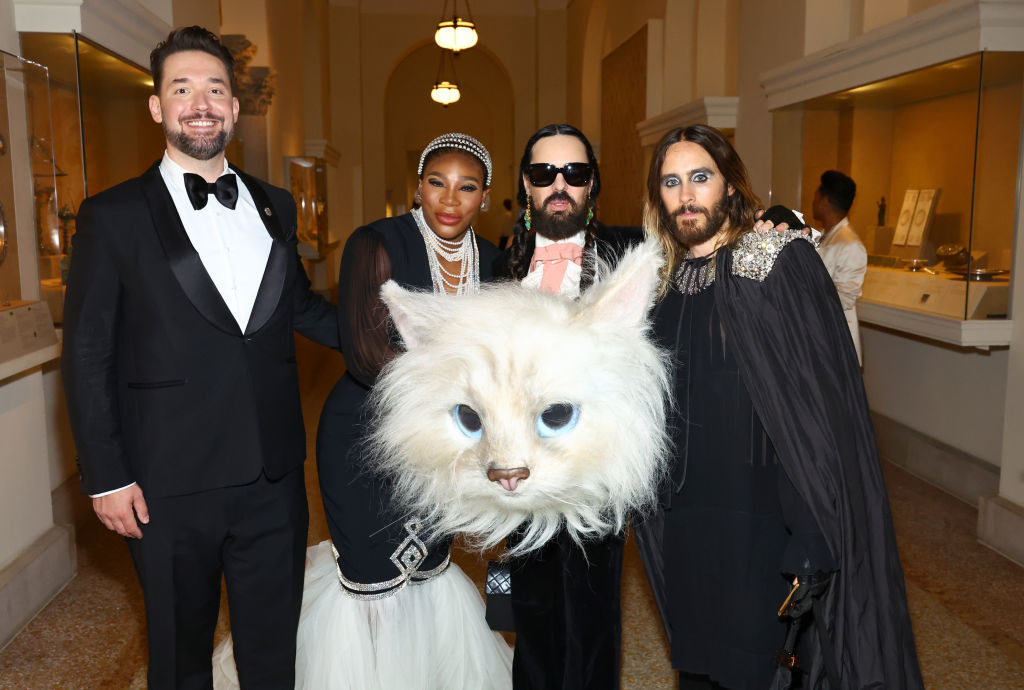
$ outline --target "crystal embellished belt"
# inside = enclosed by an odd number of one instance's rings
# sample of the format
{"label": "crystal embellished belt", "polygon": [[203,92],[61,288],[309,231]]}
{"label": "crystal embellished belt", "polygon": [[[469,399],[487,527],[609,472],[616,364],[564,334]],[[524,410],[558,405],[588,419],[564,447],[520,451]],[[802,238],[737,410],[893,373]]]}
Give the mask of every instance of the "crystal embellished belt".
{"label": "crystal embellished belt", "polygon": [[401,574],[384,582],[370,583],[357,583],[345,578],[338,563],[340,555],[332,542],[332,552],[334,556],[337,575],[343,591],[354,598],[366,600],[382,599],[391,596],[409,584],[421,584],[442,574],[450,565],[450,552],[446,554],[443,562],[436,567],[429,570],[418,570],[429,554],[429,550],[417,534],[421,527],[419,520],[414,518],[404,524],[407,535],[392,555],[390,559]]}

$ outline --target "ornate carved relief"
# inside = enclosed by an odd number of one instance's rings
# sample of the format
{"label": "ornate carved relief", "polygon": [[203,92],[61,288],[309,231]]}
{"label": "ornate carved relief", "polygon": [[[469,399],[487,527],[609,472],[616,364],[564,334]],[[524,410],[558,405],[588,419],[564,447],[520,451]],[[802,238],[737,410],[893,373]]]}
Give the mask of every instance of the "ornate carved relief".
{"label": "ornate carved relief", "polygon": [[221,36],[221,40],[231,53],[235,60],[234,71],[235,93],[240,103],[240,114],[261,115],[266,114],[276,89],[276,74],[271,71],[269,67],[249,65],[259,48],[242,34],[226,34]]}

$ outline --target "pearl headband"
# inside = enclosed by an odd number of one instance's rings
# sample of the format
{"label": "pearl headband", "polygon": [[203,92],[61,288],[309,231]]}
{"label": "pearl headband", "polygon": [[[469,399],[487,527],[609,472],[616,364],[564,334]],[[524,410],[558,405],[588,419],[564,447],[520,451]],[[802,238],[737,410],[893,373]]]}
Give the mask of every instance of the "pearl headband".
{"label": "pearl headband", "polygon": [[468,153],[479,160],[484,165],[486,173],[485,187],[490,187],[492,172],[492,166],[490,154],[481,142],[471,136],[460,133],[448,133],[440,136],[431,141],[422,152],[417,171],[418,177],[422,177],[425,162],[429,154],[435,150],[447,148],[457,149]]}

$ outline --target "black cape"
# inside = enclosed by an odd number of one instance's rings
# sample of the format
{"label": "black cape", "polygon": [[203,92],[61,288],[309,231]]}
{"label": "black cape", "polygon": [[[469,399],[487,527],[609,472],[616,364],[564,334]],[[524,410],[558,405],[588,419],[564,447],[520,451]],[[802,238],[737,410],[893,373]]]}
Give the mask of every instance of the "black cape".
{"label": "black cape", "polygon": [[[718,256],[715,298],[726,335],[734,349],[741,374],[758,415],[790,479],[810,509],[839,567],[821,601],[817,619],[804,627],[803,687],[828,688],[828,679],[817,627],[824,624],[842,688],[923,688],[906,600],[904,581],[874,433],[857,358],[834,286],[810,242],[792,240],[781,250],[764,280],[741,277],[732,271],[735,249],[724,249]],[[661,561],[661,516],[659,512],[637,525],[638,542],[656,600],[664,618],[667,585]]]}

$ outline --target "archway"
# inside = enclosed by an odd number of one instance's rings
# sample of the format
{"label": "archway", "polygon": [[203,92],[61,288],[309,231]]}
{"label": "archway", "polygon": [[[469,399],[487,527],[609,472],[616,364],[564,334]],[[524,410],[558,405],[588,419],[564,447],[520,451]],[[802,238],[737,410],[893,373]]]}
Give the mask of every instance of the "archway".
{"label": "archway", "polygon": [[501,201],[506,198],[515,198],[517,160],[514,138],[514,95],[511,81],[503,65],[493,54],[479,46],[459,54],[455,61],[462,96],[458,102],[445,108],[431,101],[429,93],[436,77],[440,50],[431,42],[424,41],[400,59],[390,74],[385,93],[385,161],[386,201],[388,209],[395,215],[408,211],[417,184],[416,167],[421,150],[431,139],[445,132],[464,132],[480,139],[491,153],[494,168],[490,211],[482,213],[475,226],[478,233],[496,243],[504,230],[505,220]]}

